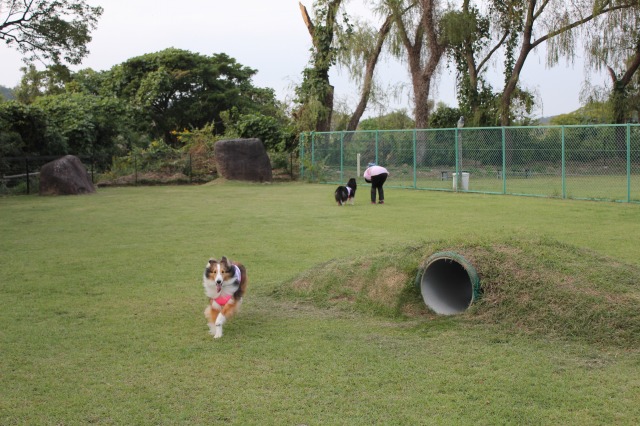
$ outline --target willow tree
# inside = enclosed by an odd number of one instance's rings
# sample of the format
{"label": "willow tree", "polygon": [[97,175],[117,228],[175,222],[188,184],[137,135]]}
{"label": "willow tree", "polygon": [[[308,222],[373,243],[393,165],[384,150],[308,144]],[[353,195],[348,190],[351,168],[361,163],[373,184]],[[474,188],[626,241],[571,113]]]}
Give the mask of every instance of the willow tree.
{"label": "willow tree", "polygon": [[[613,11],[596,19],[587,29],[587,57],[591,66],[597,70],[606,70],[610,78],[611,88],[609,99],[614,122],[619,124],[624,123],[631,119],[630,90],[634,85],[640,64],[640,1],[637,1],[629,7]],[[612,6],[616,4],[616,0],[607,0],[596,4],[596,7],[601,7],[606,4]]]}
{"label": "willow tree", "polygon": [[501,97],[501,125],[506,126],[511,124],[512,119],[511,110],[521,74],[528,56],[542,43],[549,42],[547,61],[548,65],[554,65],[563,57],[573,60],[576,54],[577,28],[592,21],[597,17],[609,13],[631,7],[637,0],[601,1],[594,7],[592,0],[577,0],[570,2],[563,0],[516,0],[494,1],[494,5],[500,5],[505,15],[509,16],[513,23],[521,28],[517,41],[518,45],[514,52],[513,60],[505,73],[505,84]]}
{"label": "willow tree", "polygon": [[[346,131],[355,131],[367,107],[374,90],[374,73],[392,26],[392,16],[388,14],[378,30],[366,22],[357,22],[347,48],[342,51],[338,62],[347,68],[353,80],[359,84],[360,97],[355,109],[348,122]],[[366,64],[363,70],[362,63]]]}
{"label": "willow tree", "polygon": [[[500,2],[481,2],[485,6],[481,9],[470,0],[463,0],[459,8],[446,12],[442,18],[442,32],[449,44],[448,55],[456,70],[457,96],[460,112],[466,116],[468,125],[474,126],[499,125],[499,102],[500,96],[487,81],[485,77],[489,69],[490,64],[495,63],[495,59],[501,52],[505,60],[505,69],[509,70],[513,62],[513,53],[520,28]],[[525,91],[519,90],[524,97],[529,96]]]}
{"label": "willow tree", "polygon": [[334,87],[330,84],[329,71],[336,63],[338,52],[342,49],[345,38],[343,34],[350,34],[351,28],[347,15],[343,13],[341,22],[338,16],[343,0],[315,0],[313,5],[314,19],[312,19],[305,6],[300,2],[299,5],[304,22],[312,39],[312,44],[310,64],[303,72],[303,80],[301,85],[296,89],[297,99],[302,106],[299,115],[299,121],[308,122],[305,126],[317,131],[329,131],[333,109],[334,95]]}
{"label": "willow tree", "polygon": [[439,17],[441,13],[440,0],[384,0],[393,18],[394,28],[394,35],[404,49],[409,70],[413,90],[414,112],[415,124],[417,128],[427,128],[429,123],[430,105],[429,100],[432,84],[448,44],[440,35]]}

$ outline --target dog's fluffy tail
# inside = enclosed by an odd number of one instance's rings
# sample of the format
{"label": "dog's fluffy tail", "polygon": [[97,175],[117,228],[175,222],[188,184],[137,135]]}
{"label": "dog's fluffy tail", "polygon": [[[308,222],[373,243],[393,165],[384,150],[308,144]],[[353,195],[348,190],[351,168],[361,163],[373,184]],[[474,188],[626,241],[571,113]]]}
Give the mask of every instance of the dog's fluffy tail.
{"label": "dog's fluffy tail", "polygon": [[347,189],[343,186],[339,186],[334,193],[335,198],[336,202],[340,205],[342,205],[346,202],[348,197],[348,193]]}
{"label": "dog's fluffy tail", "polygon": [[239,263],[233,263],[240,269],[241,277],[239,289],[234,293],[234,298],[237,300],[241,298],[244,294],[245,293],[248,280],[247,274],[245,266]]}

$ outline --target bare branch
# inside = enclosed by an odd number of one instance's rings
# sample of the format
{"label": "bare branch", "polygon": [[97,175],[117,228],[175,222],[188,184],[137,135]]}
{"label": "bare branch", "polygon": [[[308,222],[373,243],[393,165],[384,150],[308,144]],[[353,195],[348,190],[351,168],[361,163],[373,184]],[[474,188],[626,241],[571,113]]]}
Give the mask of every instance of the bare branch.
{"label": "bare branch", "polygon": [[306,8],[301,2],[299,2],[299,6],[301,11],[303,20],[312,38],[314,37],[314,30],[315,28],[313,24]]}
{"label": "bare branch", "polygon": [[393,20],[393,16],[389,15],[385,20],[378,32],[375,46],[367,59],[365,75],[360,100],[347,126],[347,130],[351,131],[356,129],[360,119],[366,109],[371,92],[373,80],[374,71],[385,40],[390,31]]}
{"label": "bare branch", "polygon": [[509,31],[505,31],[502,37],[499,41],[488,53],[485,57],[479,64],[477,67],[478,74],[480,74],[482,69],[491,58],[496,51],[504,44],[506,40],[509,35]]}

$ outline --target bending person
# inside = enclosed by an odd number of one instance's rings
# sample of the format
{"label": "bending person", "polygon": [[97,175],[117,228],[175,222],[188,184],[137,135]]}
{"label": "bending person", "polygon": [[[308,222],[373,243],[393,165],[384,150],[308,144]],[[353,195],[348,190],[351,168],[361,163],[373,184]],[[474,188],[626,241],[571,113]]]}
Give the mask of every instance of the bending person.
{"label": "bending person", "polygon": [[363,176],[366,182],[371,184],[371,203],[376,205],[376,193],[378,194],[379,204],[384,204],[384,193],[383,186],[389,174],[386,168],[379,166],[372,162],[368,164],[368,167],[365,171]]}

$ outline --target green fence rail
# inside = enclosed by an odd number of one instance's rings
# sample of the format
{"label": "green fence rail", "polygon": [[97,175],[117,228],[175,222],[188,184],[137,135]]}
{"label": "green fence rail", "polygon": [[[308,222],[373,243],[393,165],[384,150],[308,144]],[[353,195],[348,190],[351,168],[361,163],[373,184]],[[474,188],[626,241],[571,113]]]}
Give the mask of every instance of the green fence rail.
{"label": "green fence rail", "polygon": [[[99,186],[112,186],[198,183],[214,179],[211,173],[212,154],[193,155],[188,153],[170,151],[158,153],[132,153],[123,157],[77,155],[90,174],[93,183]],[[54,156],[38,156],[0,157],[0,195],[10,195],[33,194],[39,192],[40,170],[48,162],[61,158],[62,154]]]}
{"label": "green fence rail", "polygon": [[336,184],[343,183],[353,176],[365,185],[362,173],[371,160],[389,169],[388,187],[517,195],[640,203],[640,124],[617,125],[468,128],[409,130],[304,133],[300,135],[300,177],[309,181]]}

